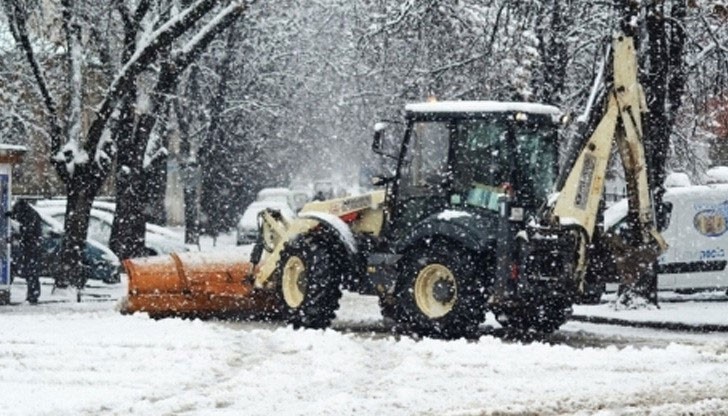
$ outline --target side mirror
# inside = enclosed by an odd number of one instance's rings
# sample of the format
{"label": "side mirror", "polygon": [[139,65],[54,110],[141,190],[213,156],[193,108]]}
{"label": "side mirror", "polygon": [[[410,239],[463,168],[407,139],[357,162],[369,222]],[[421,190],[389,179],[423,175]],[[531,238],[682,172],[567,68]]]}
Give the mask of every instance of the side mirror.
{"label": "side mirror", "polygon": [[382,139],[384,132],[388,127],[388,123],[384,122],[377,122],[374,127],[374,136],[372,146],[372,150],[374,153],[381,154],[383,153],[382,146]]}

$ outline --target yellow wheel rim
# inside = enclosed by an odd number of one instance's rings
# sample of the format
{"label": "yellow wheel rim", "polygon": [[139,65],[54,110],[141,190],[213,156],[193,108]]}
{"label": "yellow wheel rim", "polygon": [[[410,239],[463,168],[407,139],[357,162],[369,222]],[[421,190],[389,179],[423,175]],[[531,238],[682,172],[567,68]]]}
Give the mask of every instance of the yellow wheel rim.
{"label": "yellow wheel rim", "polygon": [[420,270],[415,281],[414,290],[414,297],[417,305],[421,312],[430,318],[439,318],[444,316],[452,310],[457,300],[457,284],[454,276],[450,269],[441,264],[430,264]]}
{"label": "yellow wheel rim", "polygon": [[291,256],[287,261],[283,269],[282,280],[281,284],[284,300],[289,307],[296,308],[302,304],[306,293],[306,275],[304,262],[298,256]]}

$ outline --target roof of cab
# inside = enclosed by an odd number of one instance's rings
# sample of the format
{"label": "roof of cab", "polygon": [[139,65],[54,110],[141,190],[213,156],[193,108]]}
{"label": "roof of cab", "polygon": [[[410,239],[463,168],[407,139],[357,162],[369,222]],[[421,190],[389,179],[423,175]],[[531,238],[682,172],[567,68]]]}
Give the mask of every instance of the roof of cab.
{"label": "roof of cab", "polygon": [[554,116],[560,116],[562,113],[560,109],[554,106],[542,104],[521,102],[476,101],[440,101],[436,102],[412,103],[405,106],[406,111],[412,113],[484,113],[507,112],[520,112],[534,114],[540,114]]}

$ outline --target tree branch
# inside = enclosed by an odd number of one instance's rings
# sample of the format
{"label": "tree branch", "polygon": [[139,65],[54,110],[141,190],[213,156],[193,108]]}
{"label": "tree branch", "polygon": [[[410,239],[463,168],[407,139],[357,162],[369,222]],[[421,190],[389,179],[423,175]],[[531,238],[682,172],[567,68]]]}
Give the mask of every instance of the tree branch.
{"label": "tree branch", "polygon": [[35,56],[30,40],[27,29],[27,20],[26,11],[21,4],[22,0],[6,0],[5,4],[7,17],[10,24],[12,34],[19,48],[23,51],[27,61],[30,66],[37,86],[42,98],[43,103],[48,114],[48,120],[50,124],[51,151],[55,152],[61,147],[62,139],[62,129],[58,119],[57,106],[49,90],[48,85],[42,70]]}
{"label": "tree branch", "polygon": [[161,26],[150,35],[150,40],[134,53],[119,72],[117,76],[110,85],[104,98],[96,110],[96,117],[90,127],[85,145],[85,149],[90,155],[98,145],[103,131],[113,110],[120,99],[124,96],[136,77],[151,64],[158,54],[198,22],[201,18],[218,4],[220,0],[197,0],[194,4]]}

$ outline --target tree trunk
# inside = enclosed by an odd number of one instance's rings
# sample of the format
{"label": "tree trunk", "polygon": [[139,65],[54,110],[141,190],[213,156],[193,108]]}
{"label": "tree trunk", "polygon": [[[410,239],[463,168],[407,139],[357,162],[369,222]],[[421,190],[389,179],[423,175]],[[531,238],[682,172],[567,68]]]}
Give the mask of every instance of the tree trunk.
{"label": "tree trunk", "polygon": [[229,212],[231,187],[226,180],[229,167],[225,162],[227,154],[230,150],[229,141],[229,136],[224,130],[222,124],[222,113],[229,88],[228,80],[231,76],[231,65],[236,35],[234,31],[229,31],[226,43],[226,52],[218,67],[219,81],[209,107],[211,116],[208,130],[200,149],[200,161],[202,177],[202,186],[200,207],[207,220],[204,226],[206,233],[215,237],[227,228],[226,220]]}
{"label": "tree trunk", "polygon": [[143,187],[143,159],[145,146],[140,142],[139,131],[145,127],[140,125],[135,115],[136,88],[124,102],[122,109],[117,143],[118,149],[115,174],[116,184],[115,193],[116,207],[109,247],[121,260],[144,255],[145,220],[143,208],[146,196]]}
{"label": "tree trunk", "polygon": [[145,208],[146,220],[147,222],[163,226],[167,224],[167,214],[165,205],[168,171],[167,165],[168,161],[168,155],[167,151],[171,130],[168,126],[168,114],[171,110],[169,103],[169,99],[164,98],[164,105],[161,105],[160,118],[156,121],[157,129],[157,139],[153,142],[149,142],[147,146],[145,158],[149,160],[144,168],[145,172],[145,180],[147,191],[147,198]]}
{"label": "tree trunk", "polygon": [[649,64],[644,84],[646,96],[648,101],[649,111],[646,115],[646,121],[644,131],[644,137],[649,173],[649,180],[651,188],[660,194],[664,192],[662,188],[665,175],[665,169],[669,148],[669,140],[670,130],[666,105],[668,78],[668,71],[667,38],[664,13],[664,4],[660,2],[649,4],[647,13],[648,49]]}
{"label": "tree trunk", "polygon": [[112,227],[112,237],[110,241],[110,248],[120,259],[124,259],[146,255],[145,248],[145,233],[146,229],[143,202],[145,198],[143,179],[142,156],[131,154],[118,160],[119,165],[116,175],[116,210]]}
{"label": "tree trunk", "polygon": [[[669,19],[665,14],[665,1],[654,1],[646,4],[646,59],[641,59],[642,77],[648,109],[643,121],[643,139],[648,172],[648,182],[653,195],[653,202],[656,215],[660,217],[668,215],[662,202],[665,190],[663,186],[666,175],[667,161],[670,150],[670,140],[676,112],[679,108],[685,81],[683,66],[683,58],[685,38],[683,27],[686,14],[684,1],[675,1],[670,9],[672,13]],[[657,262],[650,267],[645,267],[643,272],[629,279],[620,289],[621,299],[627,302],[640,297],[650,303],[657,304]],[[628,33],[637,34],[635,24],[639,3],[632,0],[624,0],[625,19],[623,27]],[[633,252],[638,253],[644,247],[634,247]],[[668,24],[673,31],[668,34]],[[635,272],[627,272],[629,276]]]}
{"label": "tree trunk", "polygon": [[161,155],[156,157],[145,169],[146,184],[147,192],[147,201],[145,212],[147,222],[162,226],[166,225],[167,221],[165,202],[167,179],[167,155]]}
{"label": "tree trunk", "polygon": [[[198,194],[200,173],[198,164],[194,159],[192,152],[192,148],[190,126],[186,117],[188,115],[183,113],[179,101],[174,101],[173,106],[178,123],[180,138],[180,165],[179,174],[183,184],[185,225],[185,243],[199,245],[199,196]],[[199,71],[197,67],[192,67],[189,77],[190,90],[189,93],[191,98],[195,99],[199,98],[199,83],[198,81]]]}
{"label": "tree trunk", "polygon": [[568,12],[562,5],[562,0],[554,0],[551,5],[550,15],[551,16],[550,26],[543,25],[538,27],[539,44],[541,52],[541,57],[543,61],[543,83],[539,83],[533,87],[539,92],[542,102],[558,105],[561,104],[562,95],[565,87],[566,73],[566,66],[564,63],[568,61],[568,45],[566,40],[567,24],[565,17]]}
{"label": "tree trunk", "polygon": [[[157,111],[164,106],[168,96],[172,91],[179,74],[174,67],[166,63],[162,67],[157,83],[151,96],[146,99],[150,101],[145,112],[135,117],[134,121],[133,134],[118,139],[117,174],[116,200],[117,204],[116,214],[112,228],[111,249],[122,259],[152,254],[145,249],[145,239],[147,214],[145,210],[147,203],[151,199],[149,194],[154,188],[147,181],[148,177],[144,167],[144,158],[148,143],[157,121]],[[135,114],[137,109],[128,107],[129,114]],[[131,118],[127,118],[126,123],[130,122]]]}
{"label": "tree trunk", "polygon": [[60,270],[55,277],[55,287],[60,288],[72,287],[83,288],[88,278],[89,271],[84,265],[84,250],[86,243],[90,212],[93,200],[98,191],[98,186],[95,185],[96,180],[85,178],[81,175],[67,184],[67,200],[65,220],[65,231],[60,250]]}
{"label": "tree trunk", "polygon": [[199,245],[199,238],[200,234],[199,225],[199,199],[198,195],[199,179],[199,168],[197,164],[187,163],[181,169],[181,174],[184,179],[184,183],[185,225],[185,243]]}

